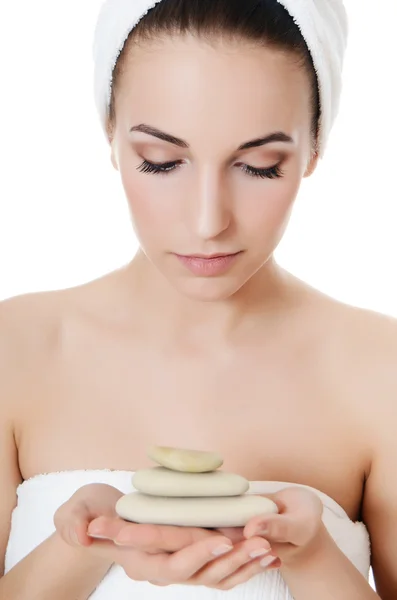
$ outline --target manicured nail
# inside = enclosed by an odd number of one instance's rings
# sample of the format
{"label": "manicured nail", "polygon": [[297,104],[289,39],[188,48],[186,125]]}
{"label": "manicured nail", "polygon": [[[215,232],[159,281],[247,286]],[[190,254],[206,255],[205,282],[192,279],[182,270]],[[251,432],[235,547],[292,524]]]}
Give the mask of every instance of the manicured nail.
{"label": "manicured nail", "polygon": [[129,541],[125,540],[119,540],[115,539],[114,541],[113,539],[113,543],[118,546],[127,546],[131,544]]}
{"label": "manicured nail", "polygon": [[260,566],[264,568],[265,568],[271,565],[276,559],[277,561],[277,557],[271,556],[267,556],[260,561]]}
{"label": "manicured nail", "polygon": [[220,546],[212,551],[212,554],[215,556],[220,556],[229,552],[233,549],[233,546],[224,544],[226,545],[224,545]]}
{"label": "manicured nail", "polygon": [[250,558],[257,558],[261,556],[263,556],[269,553],[271,549],[267,549],[261,548],[263,549],[258,549],[253,551],[249,553]]}

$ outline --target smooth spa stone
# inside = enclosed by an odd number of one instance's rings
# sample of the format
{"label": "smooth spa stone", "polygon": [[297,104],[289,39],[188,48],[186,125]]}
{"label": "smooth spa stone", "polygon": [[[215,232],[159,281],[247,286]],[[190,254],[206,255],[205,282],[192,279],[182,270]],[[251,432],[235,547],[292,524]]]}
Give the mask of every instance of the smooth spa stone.
{"label": "smooth spa stone", "polygon": [[223,459],[218,453],[201,451],[158,446],[151,446],[147,453],[148,457],[161,466],[176,471],[192,473],[201,473],[214,471],[223,464]]}
{"label": "smooth spa stone", "polygon": [[236,497],[198,498],[170,498],[150,496],[138,492],[134,492],[121,497],[116,504],[116,512],[121,518],[127,521],[143,524],[166,525],[209,528],[234,527],[244,527],[251,518],[264,514],[274,513],[278,512],[276,504],[268,498],[248,494]]}
{"label": "smooth spa stone", "polygon": [[248,480],[239,475],[220,471],[200,473],[188,473],[173,471],[163,467],[156,467],[154,468],[138,470],[133,476],[132,481],[134,488],[143,493],[156,496],[175,497],[216,497],[220,496],[225,497],[242,495],[249,490],[249,484]]}

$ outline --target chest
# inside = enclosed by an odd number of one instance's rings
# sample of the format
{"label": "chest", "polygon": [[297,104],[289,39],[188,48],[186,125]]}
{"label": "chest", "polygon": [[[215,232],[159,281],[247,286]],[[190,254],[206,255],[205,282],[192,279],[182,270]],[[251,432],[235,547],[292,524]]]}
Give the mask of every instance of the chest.
{"label": "chest", "polygon": [[41,395],[21,417],[19,447],[20,467],[25,478],[41,472],[77,469],[108,469],[133,470],[151,465],[145,454],[146,447],[153,444],[217,450],[225,457],[223,469],[239,473],[251,480],[289,481],[313,486],[336,498],[353,513],[357,512],[362,489],[362,470],[359,436],[355,434],[346,410],[343,419],[341,413],[341,398],[334,396],[332,383],[321,368],[314,369],[300,357],[270,358],[265,362],[254,352],[242,353],[237,361],[228,355],[212,356],[210,360],[190,355],[176,355],[141,351],[129,357],[109,357],[105,360],[94,353],[73,364],[63,363],[61,368],[52,371],[41,391]]}

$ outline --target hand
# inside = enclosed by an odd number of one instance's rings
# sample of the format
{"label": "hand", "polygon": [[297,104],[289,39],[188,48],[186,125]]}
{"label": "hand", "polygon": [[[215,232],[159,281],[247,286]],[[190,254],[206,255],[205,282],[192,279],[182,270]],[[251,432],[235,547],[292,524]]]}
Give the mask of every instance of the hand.
{"label": "hand", "polygon": [[270,547],[267,541],[253,535],[248,541],[244,538],[242,529],[229,529],[227,537],[221,531],[193,528],[147,525],[128,523],[118,517],[115,511],[116,502],[123,495],[119,490],[104,484],[91,484],[79,489],[55,514],[54,521],[58,533],[67,544],[87,547],[87,551],[96,553],[101,558],[108,557],[110,564],[115,563],[120,564],[130,578],[139,581],[148,581],[156,585],[164,586],[172,584],[201,585],[223,590],[228,590],[246,581],[266,568],[260,564],[262,559],[268,555]]}
{"label": "hand", "polygon": [[[152,525],[142,525],[126,522],[118,516],[115,510],[116,502],[124,495],[117,489],[107,484],[90,484],[82,487],[64,504],[57,510],[54,516],[54,521],[56,529],[61,538],[69,545],[91,547],[96,539],[112,541],[117,545],[127,545],[149,553],[168,552],[173,552],[189,546],[197,542],[215,536],[216,532],[197,528],[163,527]],[[244,539],[241,531],[239,539]]]}
{"label": "hand", "polygon": [[289,487],[275,494],[266,495],[277,504],[280,513],[263,516],[259,516],[251,519],[244,529],[244,536],[248,539],[258,536],[263,536],[271,545],[273,554],[279,558],[279,565],[290,565],[304,559],[316,551],[317,545],[322,539],[326,530],[322,521],[323,505],[319,497],[313,492],[305,488],[295,487]]}

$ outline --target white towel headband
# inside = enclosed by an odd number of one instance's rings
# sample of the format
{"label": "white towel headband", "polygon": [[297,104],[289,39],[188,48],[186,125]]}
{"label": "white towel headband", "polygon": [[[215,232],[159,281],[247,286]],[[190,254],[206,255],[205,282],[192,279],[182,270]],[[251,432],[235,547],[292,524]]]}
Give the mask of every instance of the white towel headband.
{"label": "white towel headband", "polygon": [[[320,157],[323,156],[328,138],[339,109],[342,84],[342,72],[348,34],[348,25],[346,12],[342,0],[275,0],[284,6],[299,27],[311,54],[317,75],[320,93],[321,112],[318,144]],[[100,10],[95,32],[93,53],[94,57],[94,77],[95,101],[105,135],[111,95],[113,69],[130,33],[138,23],[160,0],[105,0]]]}

